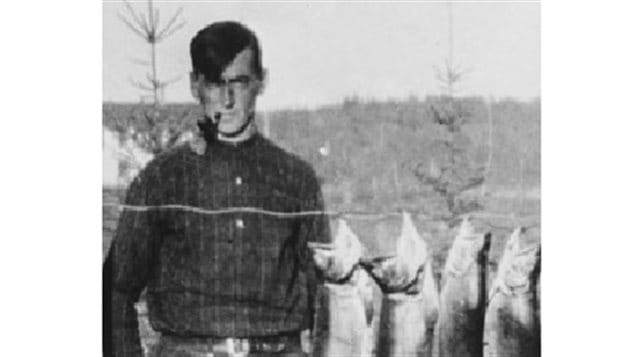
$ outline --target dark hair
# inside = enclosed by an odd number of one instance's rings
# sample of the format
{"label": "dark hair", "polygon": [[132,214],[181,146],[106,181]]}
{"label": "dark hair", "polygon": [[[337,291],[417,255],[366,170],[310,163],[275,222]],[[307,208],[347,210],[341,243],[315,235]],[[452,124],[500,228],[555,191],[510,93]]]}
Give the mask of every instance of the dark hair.
{"label": "dark hair", "polygon": [[207,26],[198,32],[192,40],[190,44],[190,54],[192,62],[193,72],[196,74],[203,74],[206,80],[211,81],[219,81],[222,72],[233,60],[237,54],[247,48],[251,48],[253,52],[252,61],[252,69],[260,80],[263,76],[263,69],[261,61],[261,52],[257,37],[252,31],[242,24],[234,21],[227,21],[225,22],[217,22]]}

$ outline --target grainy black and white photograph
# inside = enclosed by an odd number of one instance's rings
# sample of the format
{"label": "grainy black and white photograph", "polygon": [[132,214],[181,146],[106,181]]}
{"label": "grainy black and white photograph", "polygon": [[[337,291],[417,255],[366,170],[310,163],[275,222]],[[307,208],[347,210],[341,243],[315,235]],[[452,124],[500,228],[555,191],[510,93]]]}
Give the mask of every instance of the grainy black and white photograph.
{"label": "grainy black and white photograph", "polygon": [[541,9],[540,1],[291,1],[287,2],[130,0],[102,2],[102,218],[103,356],[168,357],[308,356],[325,357],[528,357],[541,355]]}

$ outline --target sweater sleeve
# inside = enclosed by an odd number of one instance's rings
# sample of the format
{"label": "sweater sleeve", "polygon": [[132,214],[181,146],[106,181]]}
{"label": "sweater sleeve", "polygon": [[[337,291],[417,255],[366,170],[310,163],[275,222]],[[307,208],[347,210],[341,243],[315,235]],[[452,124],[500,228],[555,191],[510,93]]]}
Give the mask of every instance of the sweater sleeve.
{"label": "sweater sleeve", "polygon": [[[325,214],[313,214],[302,217],[300,225],[300,233],[302,261],[304,262],[307,276],[307,288],[309,309],[308,313],[309,320],[308,324],[312,330],[316,309],[316,297],[318,281],[318,277],[315,265],[310,251],[307,244],[309,242],[317,242],[326,243],[331,242],[331,236],[328,216]],[[311,169],[302,189],[303,194],[301,211],[325,211],[325,207],[322,193],[319,182],[312,169]]]}
{"label": "sweater sleeve", "polygon": [[[109,252],[103,266],[103,298],[104,314],[103,318],[104,338],[103,344],[104,356],[126,357],[131,356],[139,357],[143,356],[138,327],[137,314],[134,306],[146,285],[156,254],[157,245],[153,233],[152,212],[147,210],[139,210],[124,208],[119,220],[116,232]],[[143,206],[148,205],[149,192],[151,188],[155,188],[156,182],[150,178],[150,172],[147,168],[138,175],[130,185],[126,195],[125,204],[133,206]]]}

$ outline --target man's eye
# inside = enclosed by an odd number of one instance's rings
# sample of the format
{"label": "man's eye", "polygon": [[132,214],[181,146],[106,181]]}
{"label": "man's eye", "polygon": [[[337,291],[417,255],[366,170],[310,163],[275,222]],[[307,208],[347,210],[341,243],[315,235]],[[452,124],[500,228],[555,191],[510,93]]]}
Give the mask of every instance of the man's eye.
{"label": "man's eye", "polygon": [[250,81],[250,79],[246,77],[240,77],[238,78],[232,79],[231,82],[234,83],[242,85],[248,84]]}
{"label": "man's eye", "polygon": [[211,88],[216,88],[221,86],[224,84],[221,82],[213,82],[207,81],[209,82],[205,82],[205,86]]}

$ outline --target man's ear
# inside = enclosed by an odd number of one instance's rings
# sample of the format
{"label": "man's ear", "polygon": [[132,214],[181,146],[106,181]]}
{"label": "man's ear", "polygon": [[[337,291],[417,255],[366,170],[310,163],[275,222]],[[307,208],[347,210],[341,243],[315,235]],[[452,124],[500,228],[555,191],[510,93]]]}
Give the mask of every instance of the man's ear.
{"label": "man's ear", "polygon": [[190,72],[190,88],[192,96],[198,101],[200,101],[199,88],[199,78],[198,74],[194,72]]}
{"label": "man's ear", "polygon": [[259,82],[258,92],[257,92],[259,95],[263,93],[268,84],[269,77],[268,76],[268,71],[265,67],[263,70],[262,77],[262,78]]}

